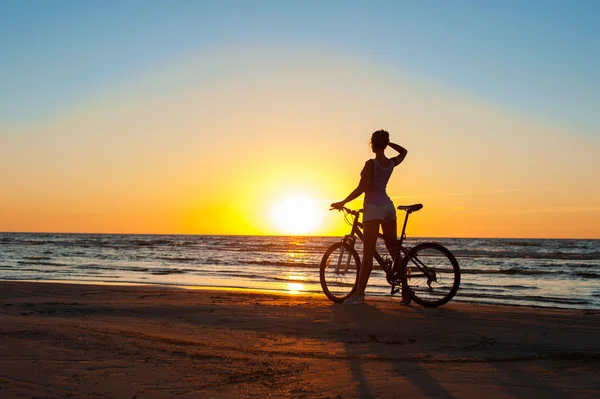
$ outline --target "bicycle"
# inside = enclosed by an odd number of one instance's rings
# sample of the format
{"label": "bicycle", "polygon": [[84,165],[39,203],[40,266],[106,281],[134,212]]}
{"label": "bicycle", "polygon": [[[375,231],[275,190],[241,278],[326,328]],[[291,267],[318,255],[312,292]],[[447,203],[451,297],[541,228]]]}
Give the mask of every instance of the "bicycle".
{"label": "bicycle", "polygon": [[[452,299],[457,292],[460,284],[460,269],[457,260],[450,250],[438,243],[432,242],[421,243],[411,248],[403,246],[408,219],[410,214],[423,208],[422,203],[408,206],[398,206],[397,209],[406,211],[402,232],[397,242],[398,247],[394,259],[384,258],[375,251],[374,258],[385,272],[387,282],[392,286],[390,295],[398,293],[402,287],[406,287],[411,298],[418,304],[425,307],[436,307],[444,305]],[[330,300],[336,303],[342,302],[351,296],[355,291],[361,263],[360,257],[355,249],[356,237],[364,242],[363,225],[357,220],[362,210],[357,211],[342,207],[345,221],[352,226],[351,232],[340,241],[330,246],[325,253],[320,264],[320,280],[323,291]],[[351,224],[348,220],[348,215],[355,216]],[[386,239],[382,234],[378,232],[378,237]]]}

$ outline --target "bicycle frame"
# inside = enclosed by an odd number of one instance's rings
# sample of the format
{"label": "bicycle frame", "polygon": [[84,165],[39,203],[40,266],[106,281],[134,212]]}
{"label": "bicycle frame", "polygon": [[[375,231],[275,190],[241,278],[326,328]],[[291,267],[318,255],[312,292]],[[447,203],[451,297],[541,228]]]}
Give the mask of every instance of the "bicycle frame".
{"label": "bicycle frame", "polygon": [[[351,236],[351,246],[354,246],[354,236],[358,236],[360,240],[364,242],[364,235],[362,231],[364,228],[364,224],[358,221],[359,211],[352,211],[345,208],[345,211],[354,216],[351,233],[345,236],[344,240],[348,240]],[[393,260],[392,267],[398,263],[401,253],[407,254],[409,250],[402,245],[406,236],[405,232],[410,211],[406,213],[400,237],[395,244],[399,246]],[[385,263],[381,255],[375,249],[374,254],[374,258],[385,272],[388,273],[391,271]],[[383,234],[378,232],[378,238],[382,238],[385,242],[386,238]]]}

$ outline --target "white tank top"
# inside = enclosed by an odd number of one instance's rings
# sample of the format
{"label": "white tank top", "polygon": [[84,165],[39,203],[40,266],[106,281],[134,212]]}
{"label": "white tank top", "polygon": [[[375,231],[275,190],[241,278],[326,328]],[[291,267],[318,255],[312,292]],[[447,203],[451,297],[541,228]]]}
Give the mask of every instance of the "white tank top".
{"label": "white tank top", "polygon": [[[382,205],[392,202],[386,191],[386,187],[395,166],[394,162],[391,159],[389,167],[385,168],[374,158],[374,165],[373,174],[371,178],[371,183],[365,190],[364,203],[367,203],[377,205]],[[363,170],[362,175],[365,171]]]}

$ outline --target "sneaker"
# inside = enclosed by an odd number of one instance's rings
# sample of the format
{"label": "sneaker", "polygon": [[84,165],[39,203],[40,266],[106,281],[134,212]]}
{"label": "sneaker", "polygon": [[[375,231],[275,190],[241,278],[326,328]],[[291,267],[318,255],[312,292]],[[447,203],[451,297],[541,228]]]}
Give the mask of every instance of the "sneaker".
{"label": "sneaker", "polygon": [[343,304],[346,305],[352,305],[363,304],[364,302],[364,295],[359,296],[355,295],[352,296],[344,301]]}

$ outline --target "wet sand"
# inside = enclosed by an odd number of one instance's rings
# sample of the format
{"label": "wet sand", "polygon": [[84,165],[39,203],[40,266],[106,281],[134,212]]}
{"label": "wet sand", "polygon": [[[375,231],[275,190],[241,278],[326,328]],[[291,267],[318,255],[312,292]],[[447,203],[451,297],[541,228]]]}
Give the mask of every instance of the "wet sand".
{"label": "wet sand", "polygon": [[263,397],[354,398],[358,397],[523,398],[600,398],[600,311],[542,309],[451,303],[439,309],[425,309],[417,305],[403,306],[393,300],[380,300],[357,306],[334,305],[321,295],[309,296],[212,290],[190,290],[160,287],[83,285],[19,282],[1,282],[0,287],[0,397],[89,398],[148,398]]}

